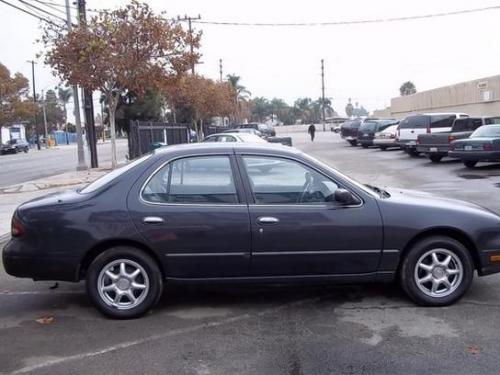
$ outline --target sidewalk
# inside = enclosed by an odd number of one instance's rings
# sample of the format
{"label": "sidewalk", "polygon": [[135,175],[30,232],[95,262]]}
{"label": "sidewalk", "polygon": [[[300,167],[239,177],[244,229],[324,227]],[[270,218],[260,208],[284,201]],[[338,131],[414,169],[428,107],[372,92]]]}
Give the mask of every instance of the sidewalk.
{"label": "sidewalk", "polygon": [[29,200],[51,193],[79,187],[83,186],[95,180],[110,171],[108,169],[101,168],[101,169],[90,170],[78,172],[69,172],[19,184],[0,188],[0,238],[10,232],[10,223],[13,212],[19,205]]}

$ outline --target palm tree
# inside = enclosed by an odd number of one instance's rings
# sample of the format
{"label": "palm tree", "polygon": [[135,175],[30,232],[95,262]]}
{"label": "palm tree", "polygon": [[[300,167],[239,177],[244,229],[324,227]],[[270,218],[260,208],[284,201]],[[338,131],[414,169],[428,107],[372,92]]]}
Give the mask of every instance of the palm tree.
{"label": "palm tree", "polygon": [[251,95],[250,91],[247,90],[245,86],[241,85],[240,82],[241,77],[234,74],[227,75],[227,80],[233,90],[235,94],[235,105],[237,112],[238,121],[243,120],[240,118],[242,106],[240,103],[245,102],[249,99]]}
{"label": "palm tree", "polygon": [[66,88],[59,87],[58,90],[58,98],[62,105],[63,105],[65,120],[65,125],[66,141],[69,146],[69,139],[67,131],[67,104],[71,98],[72,96],[72,90],[69,88],[64,89]]}

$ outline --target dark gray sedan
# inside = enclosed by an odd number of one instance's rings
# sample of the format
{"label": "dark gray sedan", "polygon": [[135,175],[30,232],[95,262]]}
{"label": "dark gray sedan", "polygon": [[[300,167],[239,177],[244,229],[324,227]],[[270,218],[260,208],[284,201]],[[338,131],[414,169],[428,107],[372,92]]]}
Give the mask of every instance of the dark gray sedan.
{"label": "dark gray sedan", "polygon": [[[132,318],[144,314],[158,302],[164,286],[175,283],[242,282],[282,283],[287,282],[327,282],[338,283],[399,281],[409,297],[419,304],[433,306],[449,305],[460,298],[470,286],[475,270],[481,276],[500,271],[500,216],[473,204],[416,192],[362,185],[323,163],[293,148],[273,145],[251,145],[243,143],[207,143],[167,147],[159,149],[116,170],[80,190],[54,194],[25,203],[16,210],[12,220],[12,238],[2,251],[5,270],[13,276],[43,280],[86,281],[88,294],[98,309],[106,315],[117,318]],[[263,170],[262,164],[272,167]]]}
{"label": "dark gray sedan", "polygon": [[469,138],[451,142],[448,155],[451,157],[461,159],[466,167],[473,169],[478,162],[500,162],[500,125],[489,125],[487,126],[482,126],[473,132]]}

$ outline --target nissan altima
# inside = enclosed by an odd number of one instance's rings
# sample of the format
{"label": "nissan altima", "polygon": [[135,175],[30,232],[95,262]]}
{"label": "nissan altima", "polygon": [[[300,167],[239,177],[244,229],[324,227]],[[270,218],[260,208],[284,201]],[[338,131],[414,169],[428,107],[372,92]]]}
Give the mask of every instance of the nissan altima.
{"label": "nissan altima", "polygon": [[495,213],[473,204],[413,191],[380,188],[361,184],[323,163],[293,148],[275,145],[235,143],[206,143],[165,147],[154,151],[104,176],[82,189],[49,195],[26,203],[17,208],[12,219],[12,237],[3,250],[3,265],[10,275],[41,280],[85,281],[89,298],[102,313],[115,318],[136,318],[153,308],[160,298],[164,286],[177,283],[242,282],[325,282],[338,283],[398,281],[408,296],[418,304],[432,306],[448,305],[458,300],[470,287],[475,271],[480,277],[500,271],[500,217]]}

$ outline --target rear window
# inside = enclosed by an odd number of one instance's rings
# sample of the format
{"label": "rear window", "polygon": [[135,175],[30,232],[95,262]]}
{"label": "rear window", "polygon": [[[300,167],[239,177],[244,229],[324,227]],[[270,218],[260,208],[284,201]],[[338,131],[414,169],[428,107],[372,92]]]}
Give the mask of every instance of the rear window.
{"label": "rear window", "polygon": [[399,125],[400,129],[419,128],[427,128],[430,123],[429,119],[430,120],[429,116],[421,115],[417,116],[410,116],[401,121]]}
{"label": "rear window", "polygon": [[365,131],[372,132],[377,130],[378,124],[379,123],[373,122],[366,122],[362,124],[359,129],[361,131]]}
{"label": "rear window", "polygon": [[486,118],[485,120],[485,124],[489,125],[490,124],[500,124],[500,117],[494,117],[490,118]]}
{"label": "rear window", "polygon": [[473,137],[500,137],[500,126],[484,126],[479,128],[470,136]]}
{"label": "rear window", "polygon": [[433,115],[429,117],[431,118],[430,122],[430,127],[433,128],[437,128],[452,127],[453,124],[457,116],[453,115]]}

